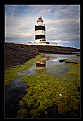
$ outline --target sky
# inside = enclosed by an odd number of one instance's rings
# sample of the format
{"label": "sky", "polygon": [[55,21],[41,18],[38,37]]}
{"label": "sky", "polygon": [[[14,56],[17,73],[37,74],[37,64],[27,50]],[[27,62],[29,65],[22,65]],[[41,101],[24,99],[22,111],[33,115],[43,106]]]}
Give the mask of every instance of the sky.
{"label": "sky", "polygon": [[57,45],[75,47],[80,48],[80,5],[6,5],[4,6],[5,12],[5,41],[7,42],[24,43],[31,42],[35,42],[35,25],[37,25],[38,16],[42,16],[42,18],[44,22],[46,29],[46,40],[52,42],[57,42]]}

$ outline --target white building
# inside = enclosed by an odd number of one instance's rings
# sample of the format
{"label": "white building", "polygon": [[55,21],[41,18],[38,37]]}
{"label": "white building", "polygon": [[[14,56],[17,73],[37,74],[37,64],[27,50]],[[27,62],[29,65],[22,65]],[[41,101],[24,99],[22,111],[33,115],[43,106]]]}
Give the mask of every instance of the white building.
{"label": "white building", "polygon": [[45,24],[43,24],[43,21],[41,16],[39,16],[37,21],[37,25],[35,25],[35,43],[38,44],[42,43],[46,43],[45,30]]}
{"label": "white building", "polygon": [[46,30],[45,32],[46,28],[45,30],[45,24],[43,24],[43,21],[41,16],[39,16],[37,21],[37,25],[35,25],[35,44],[38,45],[36,44],[41,45],[49,45],[56,46],[58,44],[54,42],[47,42],[46,39]]}

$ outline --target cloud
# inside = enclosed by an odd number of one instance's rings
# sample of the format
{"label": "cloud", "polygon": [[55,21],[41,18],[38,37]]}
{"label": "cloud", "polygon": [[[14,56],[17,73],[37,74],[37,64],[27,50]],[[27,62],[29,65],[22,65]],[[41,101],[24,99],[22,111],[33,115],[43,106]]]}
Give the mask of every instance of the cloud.
{"label": "cloud", "polygon": [[22,18],[21,16],[14,16],[14,18],[15,19],[11,20],[9,15],[7,16],[5,16],[5,32],[6,38],[7,36],[8,38],[10,33],[10,37],[14,37],[15,37],[16,34],[16,37],[24,37],[24,36],[27,37],[25,36],[29,37],[27,36],[31,37],[28,35],[32,35],[33,37],[34,31],[34,21],[31,21],[33,17],[32,18],[30,17],[31,18],[27,17]]}
{"label": "cloud", "polygon": [[[69,38],[74,39],[75,38],[77,40],[79,38],[80,32],[80,24],[79,20],[71,20],[73,19],[69,20],[71,19],[67,20],[64,19],[60,20],[54,20],[50,21],[52,20],[47,20],[46,23],[47,29],[47,33],[46,31],[48,38],[52,39],[50,38],[55,39],[53,38],[57,39],[61,39],[63,40],[67,39],[71,39]],[[77,39],[76,38],[77,36]]]}

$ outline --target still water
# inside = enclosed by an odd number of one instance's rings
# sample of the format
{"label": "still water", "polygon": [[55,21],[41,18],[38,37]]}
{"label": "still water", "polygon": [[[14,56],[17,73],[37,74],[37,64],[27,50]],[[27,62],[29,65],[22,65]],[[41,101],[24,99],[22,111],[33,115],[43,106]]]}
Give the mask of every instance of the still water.
{"label": "still water", "polygon": [[59,76],[64,74],[69,71],[69,69],[68,65],[65,64],[65,62],[61,63],[60,64],[59,60],[64,59],[68,59],[79,60],[80,62],[80,58],[75,55],[76,54],[70,55],[56,54],[46,54],[46,56],[50,56],[48,57],[53,58],[54,56],[54,59],[50,59],[47,61],[46,62],[46,66],[47,70],[46,70],[49,74],[59,77]]}
{"label": "still water", "polygon": [[45,71],[49,74],[55,76],[59,77],[60,76],[64,74],[69,71],[69,69],[68,64],[67,66],[64,61],[63,63],[59,62],[60,59],[68,59],[79,60],[80,62],[80,58],[77,56],[76,55],[76,54],[69,55],[61,54],[45,54],[45,58],[49,58],[45,60],[45,67],[36,67],[36,62],[34,62],[32,66],[24,71],[23,71],[16,73],[20,76],[23,76],[32,74],[36,74],[37,73],[36,70],[40,70]]}

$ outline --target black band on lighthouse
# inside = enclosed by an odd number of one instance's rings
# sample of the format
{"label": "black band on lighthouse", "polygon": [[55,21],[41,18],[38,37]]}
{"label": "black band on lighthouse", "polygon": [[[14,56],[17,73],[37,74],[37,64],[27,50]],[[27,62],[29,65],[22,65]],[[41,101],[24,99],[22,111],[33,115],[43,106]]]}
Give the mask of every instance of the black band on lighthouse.
{"label": "black band on lighthouse", "polygon": [[45,32],[45,26],[36,26],[35,24],[35,31],[40,30],[44,30]]}
{"label": "black band on lighthouse", "polygon": [[35,35],[35,39],[41,39],[41,38],[45,39],[45,35]]}

